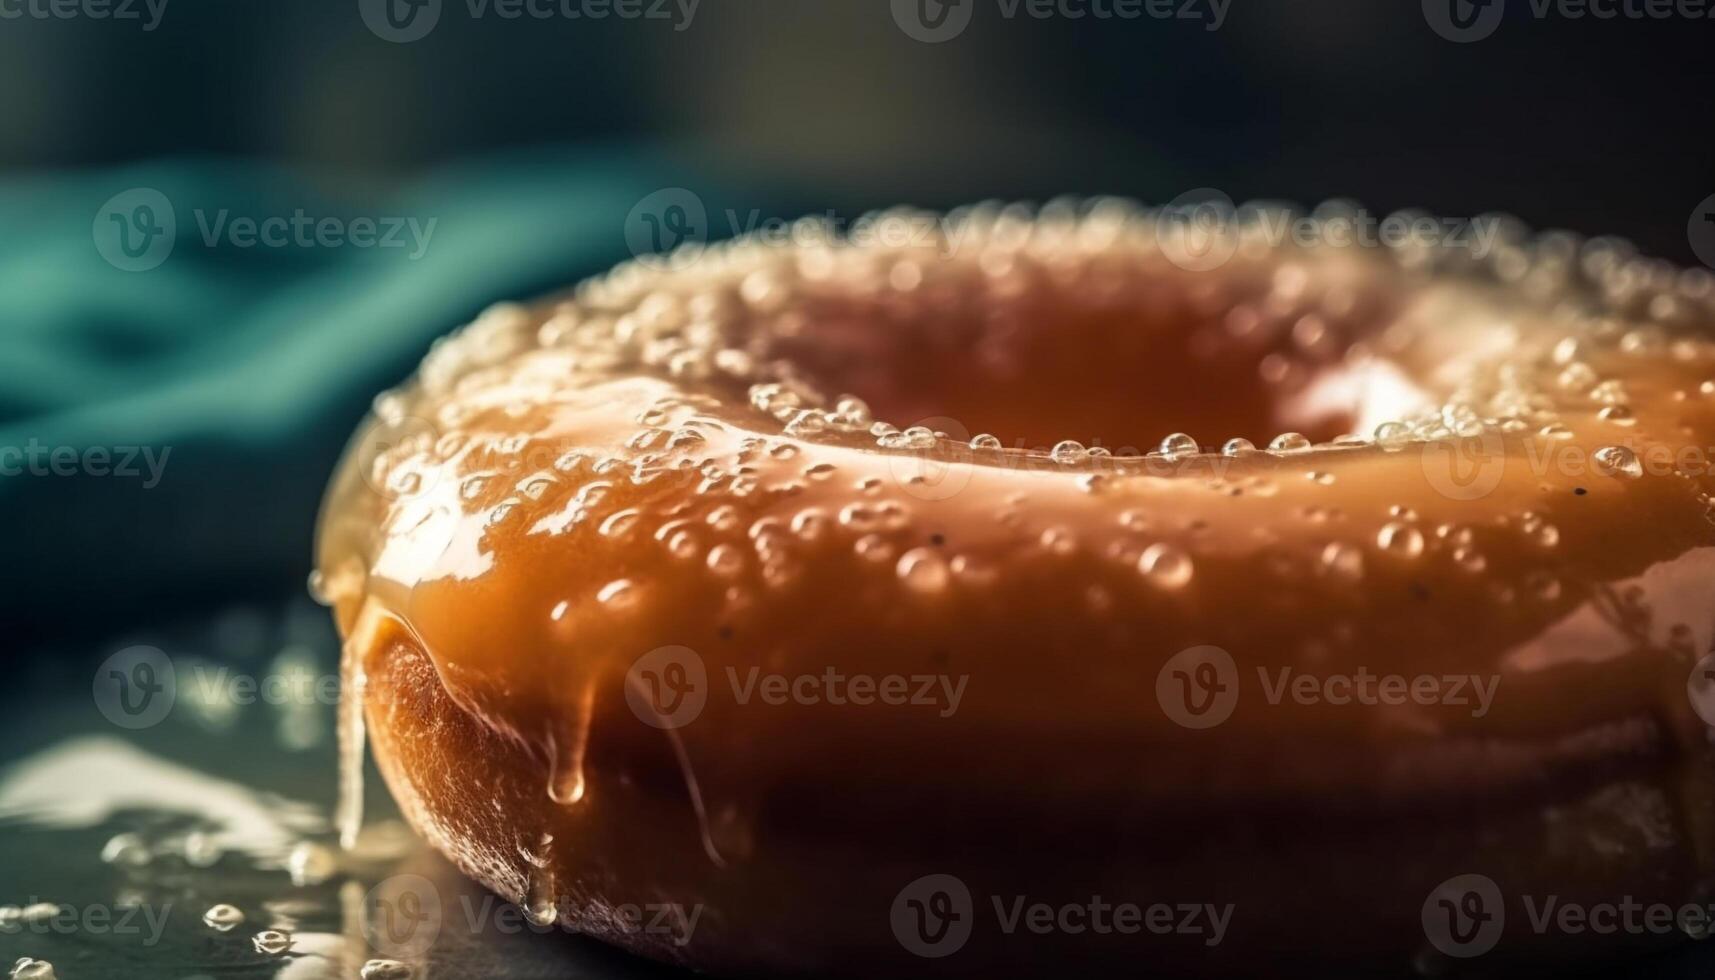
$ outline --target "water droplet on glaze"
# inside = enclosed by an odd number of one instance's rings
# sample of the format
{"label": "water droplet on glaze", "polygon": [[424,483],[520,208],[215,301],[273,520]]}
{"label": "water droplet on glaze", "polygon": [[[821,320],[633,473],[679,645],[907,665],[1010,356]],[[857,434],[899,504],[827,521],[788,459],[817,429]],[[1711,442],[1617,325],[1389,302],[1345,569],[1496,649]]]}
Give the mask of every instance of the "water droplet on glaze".
{"label": "water droplet on glaze", "polygon": [[1572,391],[1583,391],[1596,384],[1597,376],[1594,370],[1588,365],[1582,362],[1574,361],[1566,365],[1557,377],[1557,383],[1561,388]]}
{"label": "water droplet on glaze", "polygon": [[629,579],[619,579],[610,582],[603,586],[596,594],[597,601],[612,608],[619,609],[629,608],[635,604],[638,594],[634,585]]}
{"label": "water droplet on glaze", "polygon": [[1084,461],[1088,456],[1088,451],[1082,444],[1074,440],[1065,440],[1056,444],[1052,449],[1050,455],[1053,460],[1064,465],[1071,465]]}
{"label": "water droplet on glaze", "polygon": [[1464,570],[1473,574],[1482,572],[1486,567],[1486,560],[1483,555],[1468,547],[1457,547],[1452,553],[1452,559]]}
{"label": "water droplet on glaze", "polygon": [[709,569],[718,576],[728,579],[737,575],[743,570],[744,562],[742,554],[733,546],[726,544],[720,544],[711,549],[706,559],[706,563]]}
{"label": "water droplet on glaze", "polygon": [[1164,543],[1156,543],[1145,549],[1138,561],[1138,569],[1153,583],[1164,588],[1176,590],[1188,584],[1192,579],[1194,570],[1192,560],[1189,555],[1174,546]]}
{"label": "water droplet on glaze", "polygon": [[969,445],[972,450],[991,451],[1001,449],[1003,444],[997,436],[984,433],[971,438]]}
{"label": "water droplet on glaze", "polygon": [[1180,458],[1186,456],[1194,455],[1199,452],[1199,445],[1193,437],[1184,433],[1173,433],[1164,438],[1159,446],[1159,452],[1169,458]]}
{"label": "water droplet on glaze", "polygon": [[1627,447],[1618,445],[1609,445],[1596,450],[1592,456],[1597,472],[1610,477],[1635,479],[1643,476],[1643,467],[1635,452]]}
{"label": "water droplet on glaze", "polygon": [[626,536],[637,526],[641,516],[641,512],[635,508],[618,511],[604,519],[598,527],[598,532],[605,537],[618,538]]}
{"label": "water droplet on glaze", "polygon": [[805,541],[817,540],[826,532],[829,522],[825,513],[818,508],[807,508],[793,516],[790,526],[793,533]]}
{"label": "water droplet on glaze", "polygon": [[1331,542],[1324,547],[1321,556],[1322,566],[1332,574],[1346,581],[1355,581],[1363,577],[1363,553],[1358,549],[1340,542]]}
{"label": "water droplet on glaze", "polygon": [[1383,449],[1390,452],[1401,450],[1410,442],[1411,434],[1409,427],[1402,423],[1395,421],[1389,421],[1378,425],[1373,432],[1375,442]]}
{"label": "water droplet on glaze", "polygon": [[1222,456],[1232,457],[1254,451],[1255,447],[1250,440],[1240,437],[1230,439],[1222,445]]}
{"label": "water droplet on glaze", "polygon": [[1385,551],[1405,557],[1414,558],[1420,555],[1424,548],[1424,539],[1422,534],[1416,527],[1400,522],[1391,522],[1382,526],[1377,535],[1377,544]]}
{"label": "water droplet on glaze", "polygon": [[1060,526],[1054,526],[1045,529],[1040,536],[1039,541],[1043,548],[1053,554],[1061,556],[1071,555],[1076,549],[1076,538],[1067,528]]}
{"label": "water droplet on glaze", "polygon": [[892,545],[878,535],[874,534],[866,534],[858,539],[854,544],[854,551],[861,558],[878,563],[887,561],[892,558],[894,550]]}
{"label": "water droplet on glaze", "polygon": [[1520,529],[1537,544],[1545,548],[1552,548],[1558,544],[1560,537],[1558,528],[1535,514],[1527,514],[1521,522]]}
{"label": "water droplet on glaze", "polygon": [[1269,450],[1273,452],[1295,452],[1307,450],[1312,446],[1311,441],[1301,433],[1293,432],[1279,434],[1269,443]]}
{"label": "water droplet on glaze", "polygon": [[544,866],[532,863],[527,878],[527,893],[522,907],[528,920],[538,927],[552,925],[557,920],[556,898],[553,885],[553,877],[550,869]]}
{"label": "water droplet on glaze", "polygon": [[944,591],[950,579],[950,573],[946,563],[938,553],[929,548],[914,548],[904,554],[897,563],[896,570],[902,582],[910,589],[918,594],[931,595]]}

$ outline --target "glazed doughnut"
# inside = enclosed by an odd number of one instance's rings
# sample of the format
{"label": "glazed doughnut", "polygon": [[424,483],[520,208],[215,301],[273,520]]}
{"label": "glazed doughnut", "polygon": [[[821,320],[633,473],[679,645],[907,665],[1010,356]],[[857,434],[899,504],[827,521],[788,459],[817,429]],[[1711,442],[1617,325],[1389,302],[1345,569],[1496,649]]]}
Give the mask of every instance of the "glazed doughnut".
{"label": "glazed doughnut", "polygon": [[[866,240],[740,241],[629,263],[541,304],[498,306],[434,348],[412,382],[381,397],[332,485],[322,519],[318,581],[346,639],[347,668],[380,770],[413,826],[466,872],[531,913],[651,957],[722,973],[1023,975],[1100,964],[1214,974],[1280,963],[1361,963],[1405,973],[1654,945],[1702,929],[1684,916],[1636,936],[1534,926],[1524,902],[1706,902],[1715,873],[1715,779],[1700,658],[1710,649],[1715,571],[1707,449],[1715,435],[1715,291],[1708,276],[1640,258],[1622,242],[1504,229],[1487,253],[1408,240],[1383,247],[1272,243],[1253,212],[1217,229],[1215,262],[1168,233],[1159,213],[1109,200],[880,215]],[[1475,916],[1469,874],[1498,890],[1504,915]],[[621,911],[673,909],[662,929]]]}

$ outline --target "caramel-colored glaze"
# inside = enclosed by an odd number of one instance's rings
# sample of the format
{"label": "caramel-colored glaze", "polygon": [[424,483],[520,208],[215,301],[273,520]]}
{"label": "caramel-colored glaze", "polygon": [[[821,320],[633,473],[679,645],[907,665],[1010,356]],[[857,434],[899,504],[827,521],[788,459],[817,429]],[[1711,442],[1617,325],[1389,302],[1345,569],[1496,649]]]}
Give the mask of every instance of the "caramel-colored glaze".
{"label": "caramel-colored glaze", "polygon": [[[1074,219],[978,211],[960,248],[742,245],[660,266],[626,266],[562,301],[497,309],[432,354],[414,384],[383,397],[334,485],[324,517],[319,576],[368,684],[368,717],[379,764],[414,825],[477,879],[588,932],[658,957],[721,970],[981,973],[1120,959],[1218,973],[1280,948],[1408,967],[1425,946],[1419,905],[1441,879],[1480,871],[1516,892],[1686,900],[1704,894],[1715,860],[1707,727],[1695,711],[1694,666],[1711,645],[1715,557],[1706,448],[1715,443],[1715,358],[1707,287],[1609,253],[1574,263],[1556,243],[1517,246],[1492,263],[1336,249],[1242,249],[1219,269],[1186,271],[1139,231],[1143,215],[1106,206]],[[1217,948],[1186,936],[999,935],[987,898],[1235,903],[1229,935]],[[976,894],[978,931],[946,960],[913,957],[889,930],[889,909],[902,887],[929,873],[954,873]],[[1492,703],[1335,704],[1269,697],[1282,669],[1296,676],[1468,677],[1492,687]],[[930,677],[934,704],[744,700],[751,674],[823,678]],[[1211,645],[1230,655],[1237,700],[1223,724],[1192,728],[1170,703],[1176,654]],[[626,929],[612,911],[629,901],[703,910],[687,943]],[[646,684],[668,663],[700,665],[703,706],[687,720]],[[1219,451],[1229,436],[1267,443],[1290,427],[1315,445]],[[1176,429],[1198,436],[1198,450],[1138,456]]]}

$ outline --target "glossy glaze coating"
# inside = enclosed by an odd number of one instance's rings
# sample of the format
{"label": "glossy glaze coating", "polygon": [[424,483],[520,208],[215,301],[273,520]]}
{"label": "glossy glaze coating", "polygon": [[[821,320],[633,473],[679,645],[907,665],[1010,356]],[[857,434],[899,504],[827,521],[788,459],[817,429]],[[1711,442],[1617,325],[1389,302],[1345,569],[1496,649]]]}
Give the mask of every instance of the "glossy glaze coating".
{"label": "glossy glaze coating", "polygon": [[[558,301],[497,308],[435,349],[412,384],[382,396],[329,494],[317,575],[348,639],[349,676],[368,678],[368,718],[381,767],[414,824],[469,872],[537,912],[659,957],[721,969],[977,973],[1142,956],[1194,970],[1231,970],[1279,943],[1423,966],[1419,904],[1440,879],[1480,869],[1509,889],[1699,896],[1710,871],[1709,746],[1692,669],[1712,642],[1715,373],[1710,278],[1641,261],[1615,243],[1505,237],[1495,251],[1270,246],[1253,227],[1231,232],[1232,257],[1205,269],[1159,238],[1150,213],[1105,201],[1045,212],[980,207],[935,224],[900,211],[907,244],[741,244],[621,267]],[[943,960],[913,957],[890,929],[890,906],[912,880],[950,872],[982,894],[1232,903],[1230,934],[1215,948],[1187,936],[990,935]],[[701,911],[675,935],[628,929],[613,910],[633,902]],[[1429,686],[1395,704],[1339,701],[1367,676]],[[854,703],[853,677],[904,680],[897,703]],[[745,681],[783,677],[777,704]],[[1310,924],[1279,915],[1305,901],[1321,910]]]}

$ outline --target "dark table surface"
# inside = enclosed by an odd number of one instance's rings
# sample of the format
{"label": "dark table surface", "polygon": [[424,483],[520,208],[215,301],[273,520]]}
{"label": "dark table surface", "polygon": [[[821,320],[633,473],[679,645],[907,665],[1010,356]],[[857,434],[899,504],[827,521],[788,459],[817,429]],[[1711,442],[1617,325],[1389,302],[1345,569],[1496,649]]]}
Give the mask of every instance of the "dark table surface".
{"label": "dark table surface", "polygon": [[[304,599],[241,606],[99,642],[78,641],[15,659],[0,705],[9,724],[0,776],[0,965],[28,957],[51,962],[59,980],[209,980],[356,978],[372,959],[394,959],[411,967],[413,980],[437,978],[527,980],[667,978],[685,976],[551,926],[532,926],[517,908],[472,884],[406,829],[372,768],[366,781],[368,822],[358,849],[343,855],[334,847],[336,642],[325,610]],[[115,709],[107,659],[139,645],[154,647],[170,657],[175,684],[170,710],[131,716]],[[1687,942],[1641,962],[1590,964],[1590,977],[1706,978],[1715,974],[1715,944]],[[204,922],[205,913],[221,903],[238,908],[244,920],[224,933]],[[283,954],[259,951],[254,937],[266,929],[289,933],[293,943]]]}

